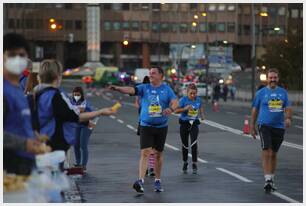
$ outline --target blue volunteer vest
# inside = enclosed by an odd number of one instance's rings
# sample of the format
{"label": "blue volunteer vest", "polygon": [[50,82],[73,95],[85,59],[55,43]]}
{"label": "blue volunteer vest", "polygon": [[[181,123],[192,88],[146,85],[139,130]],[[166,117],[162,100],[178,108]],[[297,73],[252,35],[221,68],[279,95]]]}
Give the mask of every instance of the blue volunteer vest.
{"label": "blue volunteer vest", "polygon": [[[56,126],[56,122],[53,109],[52,102],[53,98],[56,93],[61,93],[61,95],[65,95],[58,89],[52,87],[48,87],[39,92],[37,97],[36,98],[37,107],[38,115],[39,129],[41,134],[45,134],[46,135],[50,138],[52,139],[55,132]],[[63,134],[65,139],[68,144],[73,145],[75,142],[77,123],[69,122],[63,122],[62,127],[63,125]]]}

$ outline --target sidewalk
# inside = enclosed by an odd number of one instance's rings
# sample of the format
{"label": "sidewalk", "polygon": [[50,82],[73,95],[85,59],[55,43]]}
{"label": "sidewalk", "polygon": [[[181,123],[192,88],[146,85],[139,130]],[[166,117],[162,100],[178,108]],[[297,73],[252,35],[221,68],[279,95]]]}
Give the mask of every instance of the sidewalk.
{"label": "sidewalk", "polygon": [[[228,105],[226,106],[242,107],[251,108],[252,103],[249,101],[245,101],[237,100],[233,101],[230,99],[227,100],[227,102],[224,102],[223,99],[220,99],[218,103],[219,103],[220,106],[224,106]],[[293,113],[297,113],[300,114],[301,117],[303,113],[303,107],[302,105],[300,106],[292,106],[293,112]]]}

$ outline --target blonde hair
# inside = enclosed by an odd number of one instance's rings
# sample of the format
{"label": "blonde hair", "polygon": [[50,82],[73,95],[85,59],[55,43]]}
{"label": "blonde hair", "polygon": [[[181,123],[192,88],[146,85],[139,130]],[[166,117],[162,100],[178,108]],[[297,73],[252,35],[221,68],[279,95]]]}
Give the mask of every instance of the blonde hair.
{"label": "blonde hair", "polygon": [[41,83],[52,83],[52,82],[60,77],[61,77],[63,69],[62,64],[58,61],[54,59],[46,59],[48,60],[44,60],[41,62],[39,70],[38,75],[40,79]]}

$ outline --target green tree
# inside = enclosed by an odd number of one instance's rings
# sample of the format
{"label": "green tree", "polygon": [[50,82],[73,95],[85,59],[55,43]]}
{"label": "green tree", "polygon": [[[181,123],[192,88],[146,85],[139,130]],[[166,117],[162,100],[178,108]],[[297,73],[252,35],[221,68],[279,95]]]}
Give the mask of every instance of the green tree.
{"label": "green tree", "polygon": [[269,42],[266,46],[266,52],[258,62],[260,66],[260,64],[265,65],[269,68],[277,68],[280,73],[280,81],[286,85],[287,85],[290,90],[302,90],[303,84],[303,41],[302,32],[292,32],[290,29],[288,32],[287,39],[283,39]]}

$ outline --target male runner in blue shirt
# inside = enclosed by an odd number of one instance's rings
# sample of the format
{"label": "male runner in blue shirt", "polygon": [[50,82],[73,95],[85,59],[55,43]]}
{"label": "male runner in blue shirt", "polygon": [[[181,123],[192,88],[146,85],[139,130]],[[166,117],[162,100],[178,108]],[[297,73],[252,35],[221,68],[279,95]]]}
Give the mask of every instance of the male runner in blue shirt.
{"label": "male runner in blue shirt", "polygon": [[139,166],[139,179],[134,183],[133,188],[139,193],[144,193],[143,183],[144,185],[144,179],[147,167],[148,158],[151,153],[152,149],[154,149],[156,161],[155,162],[155,177],[154,190],[157,192],[162,192],[163,190],[160,179],[163,160],[163,151],[166,139],[168,127],[168,116],[178,107],[178,101],[172,89],[167,84],[163,83],[164,71],[160,68],[151,68],[149,74],[150,84],[142,84],[135,87],[128,87],[110,86],[109,88],[116,91],[127,94],[140,96],[142,101],[141,102],[140,125],[140,140],[141,154]]}
{"label": "male runner in blue shirt", "polygon": [[261,141],[262,151],[262,161],[264,173],[265,181],[264,190],[268,192],[276,190],[274,183],[274,176],[276,167],[277,159],[277,153],[284,139],[285,127],[290,127],[291,125],[292,112],[290,103],[288,99],[288,95],[286,90],[282,88],[277,86],[279,79],[279,74],[278,70],[274,69],[270,69],[268,72],[268,85],[257,91],[255,98],[252,105],[251,132],[254,139],[256,138],[256,134],[255,123],[257,119],[259,133]]}

